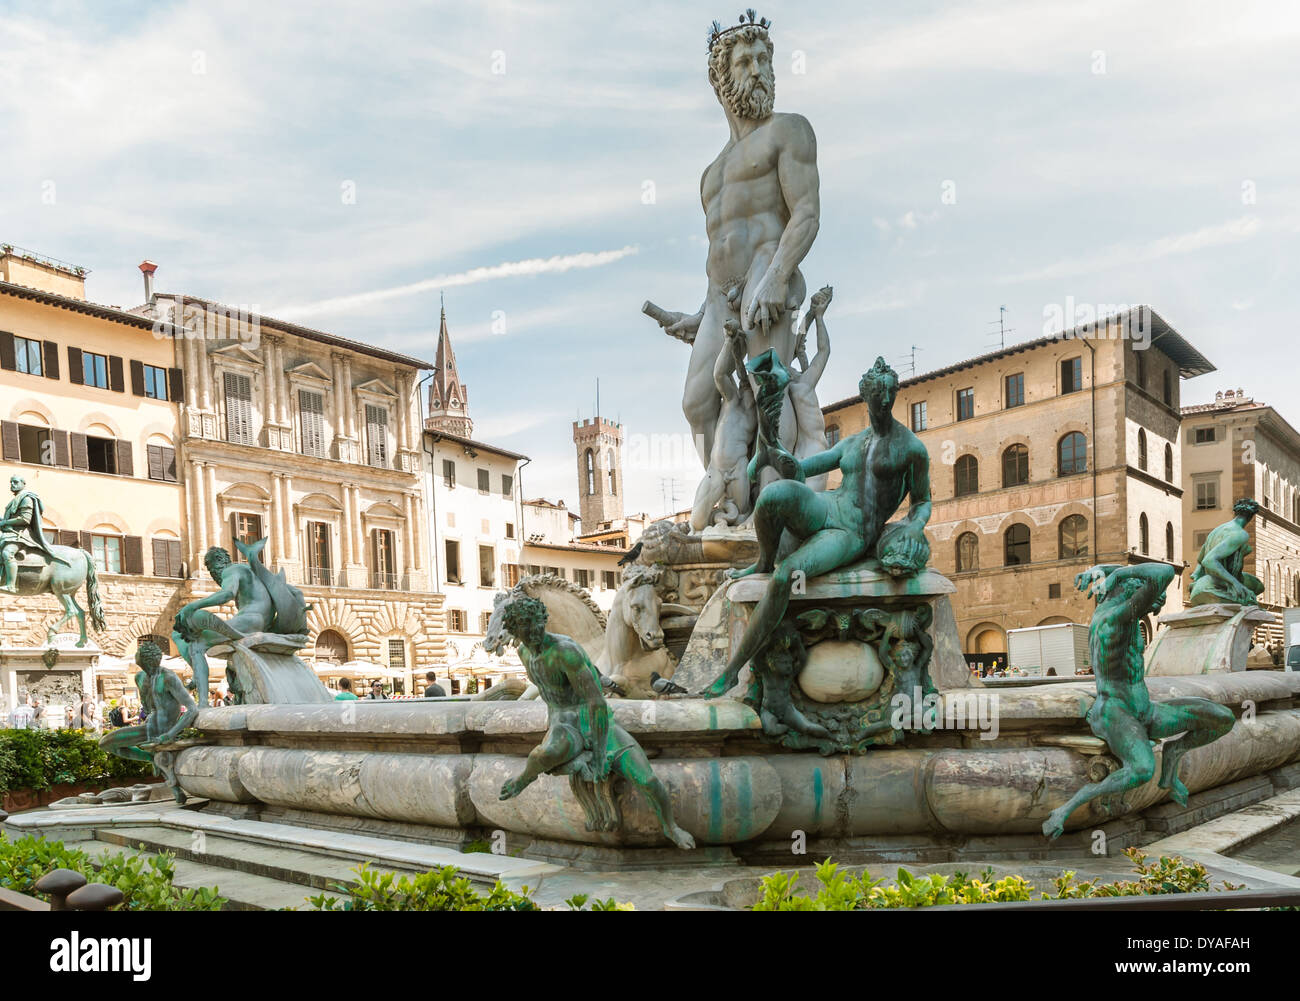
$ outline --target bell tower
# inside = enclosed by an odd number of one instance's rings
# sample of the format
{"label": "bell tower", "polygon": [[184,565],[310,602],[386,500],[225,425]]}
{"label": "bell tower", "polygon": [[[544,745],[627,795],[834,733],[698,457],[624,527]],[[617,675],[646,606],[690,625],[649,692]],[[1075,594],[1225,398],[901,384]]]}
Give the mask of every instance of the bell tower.
{"label": "bell tower", "polygon": [[623,498],[623,478],[621,458],[623,439],[622,425],[596,415],[593,420],[573,421],[573,435],[576,451],[582,532],[589,533],[599,530],[601,525],[622,520],[624,515]]}
{"label": "bell tower", "polygon": [[473,422],[468,413],[467,398],[467,388],[460,381],[448,331],[445,310],[443,305],[435,359],[436,370],[429,389],[429,407],[425,427],[432,431],[440,431],[466,438],[472,437]]}

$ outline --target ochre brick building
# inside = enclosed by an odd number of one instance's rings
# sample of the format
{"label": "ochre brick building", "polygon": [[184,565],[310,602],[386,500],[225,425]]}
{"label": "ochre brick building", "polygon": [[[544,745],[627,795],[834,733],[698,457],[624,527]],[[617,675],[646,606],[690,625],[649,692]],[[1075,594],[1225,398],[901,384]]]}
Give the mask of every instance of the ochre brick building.
{"label": "ochre brick building", "polygon": [[[988,663],[1006,652],[1006,629],[1090,619],[1091,605],[1073,586],[1074,576],[1094,564],[1162,560],[1182,567],[1182,483],[1179,467],[1179,381],[1214,370],[1211,364],[1152,309],[1138,308],[1086,327],[1012,346],[901,382],[893,414],[917,433],[930,452],[933,510],[929,525],[933,565],[957,584],[954,602],[963,648],[971,661]],[[854,434],[869,423],[865,405],[856,397],[824,407],[830,437]],[[1169,590],[1166,611],[1182,608],[1183,580]]]}

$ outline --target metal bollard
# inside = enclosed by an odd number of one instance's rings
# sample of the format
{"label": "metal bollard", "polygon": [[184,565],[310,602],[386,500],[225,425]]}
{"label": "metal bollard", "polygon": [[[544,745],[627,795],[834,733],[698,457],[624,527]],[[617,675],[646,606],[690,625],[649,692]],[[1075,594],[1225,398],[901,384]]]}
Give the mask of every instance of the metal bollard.
{"label": "metal bollard", "polygon": [[104,911],[122,902],[125,894],[117,888],[106,884],[96,883],[88,883],[68,896],[66,902],[69,909],[77,911]]}

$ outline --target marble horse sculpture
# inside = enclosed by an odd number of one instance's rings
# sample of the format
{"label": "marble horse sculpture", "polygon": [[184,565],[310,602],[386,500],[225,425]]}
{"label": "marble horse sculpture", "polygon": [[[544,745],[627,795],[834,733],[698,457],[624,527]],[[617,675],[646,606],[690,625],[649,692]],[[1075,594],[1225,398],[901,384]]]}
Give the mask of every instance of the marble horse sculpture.
{"label": "marble horse sculpture", "polygon": [[529,753],[521,774],[505,783],[499,793],[502,801],[517,796],[542,774],[567,775],[573,792],[585,811],[588,830],[615,831],[622,825],[613,787],[614,778],[623,777],[645,796],[666,838],[682,850],[696,847],[692,836],[676,824],[666,787],[655,775],[643,748],[616,721],[603,695],[600,674],[580,646],[569,637],[546,632],[547,614],[545,605],[530,597],[508,598],[501,610],[504,627],[515,639],[529,679],[537,686],[548,711],[547,730],[540,744]]}
{"label": "marble horse sculpture", "polygon": [[[59,600],[63,608],[63,616],[47,630],[47,641],[52,643],[60,628],[75,616],[80,630],[76,647],[84,647],[87,641],[87,610],[95,631],[104,632],[106,624],[94,563],[90,553],[81,548],[52,544],[45,538],[42,523],[43,504],[39,496],[27,488],[22,477],[14,474],[10,480],[12,498],[5,507],[0,525],[0,591],[22,595],[50,594]],[[84,583],[86,590],[88,610],[82,609],[75,596]]]}
{"label": "marble horse sculpture", "polygon": [[1231,730],[1236,719],[1230,709],[1204,698],[1180,697],[1157,703],[1151,699],[1144,675],[1144,644],[1140,624],[1145,615],[1158,613],[1164,603],[1166,590],[1176,574],[1175,568],[1162,562],[1129,566],[1098,565],[1075,577],[1077,589],[1097,599],[1089,630],[1090,655],[1096,678],[1097,697],[1085,716],[1094,734],[1105,741],[1122,766],[1099,781],[1085,784],[1064,804],[1053,811],[1042,826],[1043,834],[1052,839],[1060,836],[1070,815],[1081,805],[1099,797],[1109,802],[1148,782],[1155,773],[1155,757],[1151,741],[1164,738],[1159,786],[1169,790],[1171,799],[1186,806],[1189,792],[1179,778],[1179,764],[1187,751],[1219,739]]}

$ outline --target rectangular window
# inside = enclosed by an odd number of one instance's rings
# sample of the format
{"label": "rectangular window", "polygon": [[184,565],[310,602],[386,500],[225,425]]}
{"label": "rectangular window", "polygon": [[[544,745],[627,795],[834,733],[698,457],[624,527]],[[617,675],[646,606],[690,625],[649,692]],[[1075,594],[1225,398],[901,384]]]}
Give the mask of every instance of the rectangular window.
{"label": "rectangular window", "polygon": [[246,375],[230,372],[224,372],[224,395],[226,411],[226,433],[228,442],[249,445],[254,444],[251,379]]}
{"label": "rectangular window", "polygon": [[388,423],[388,412],[386,408],[369,404],[365,405],[368,451],[368,464],[375,467],[389,468]]}
{"label": "rectangular window", "polygon": [[515,527],[513,523],[507,522],[505,524],[505,538],[512,540],[515,538]]}
{"label": "rectangular window", "polygon": [[448,611],[448,625],[449,631],[456,633],[464,633],[466,630],[466,615],[465,611],[457,609],[452,609]]}
{"label": "rectangular window", "polygon": [[399,639],[389,639],[387,645],[389,658],[388,662],[390,669],[400,670],[404,670],[406,666],[405,644],[403,640]]}
{"label": "rectangular window", "polygon": [[591,572],[585,569],[576,569],[575,572],[574,582],[579,586],[583,588],[590,588],[591,584]]}
{"label": "rectangular window", "polygon": [[176,461],[175,449],[167,446],[147,444],[148,474],[149,479],[165,482],[177,482]]}
{"label": "rectangular window", "polygon": [[[245,545],[250,545],[263,538],[262,527],[262,520],[260,515],[238,512],[231,515],[232,539]],[[237,561],[242,561],[243,557],[236,545],[232,549],[232,557]]]}
{"label": "rectangular window", "polygon": [[92,555],[96,569],[100,572],[117,574],[122,572],[122,537],[116,536],[92,535]]}
{"label": "rectangular window", "polygon": [[495,587],[495,554],[493,546],[478,546],[480,578],[480,587]]}
{"label": "rectangular window", "polygon": [[26,463],[55,465],[53,434],[50,429],[31,425],[18,425],[19,447],[19,461]]}
{"label": "rectangular window", "polygon": [[115,474],[119,473],[117,442],[113,439],[87,436],[86,441],[88,470],[96,472]]}
{"label": "rectangular window", "polygon": [[479,468],[477,471],[477,486],[480,494],[488,494],[490,491],[490,470]]}
{"label": "rectangular window", "polygon": [[144,396],[151,399],[165,401],[169,399],[168,390],[168,374],[167,369],[147,364],[143,364]]}
{"label": "rectangular window", "polygon": [[1212,479],[1196,480],[1195,485],[1195,510],[1213,510],[1218,508],[1218,479]]}
{"label": "rectangular window", "polygon": [[968,420],[974,416],[974,393],[973,388],[966,388],[958,391],[957,396],[957,421]]}
{"label": "rectangular window", "polygon": [[1209,530],[1203,530],[1194,532],[1194,547],[1198,552],[1204,545],[1209,535]]}
{"label": "rectangular window", "polygon": [[825,429],[825,437],[828,448],[832,447],[838,443],[841,437],[841,428],[837,425],[831,425]]}
{"label": "rectangular window", "polygon": [[506,588],[513,588],[518,584],[521,576],[521,569],[518,565],[507,563],[502,563],[501,568],[502,586]]}
{"label": "rectangular window", "polygon": [[1194,444],[1214,443],[1217,439],[1216,434],[1216,427],[1209,427],[1194,428]]}
{"label": "rectangular window", "polygon": [[1010,408],[1024,405],[1024,373],[1017,373],[1006,377],[1005,382],[1005,391],[1006,407]]}
{"label": "rectangular window", "polygon": [[489,519],[481,519],[480,527],[482,535],[491,535],[491,524]]}
{"label": "rectangular window", "polygon": [[18,372],[38,376],[43,375],[42,358],[42,342],[21,337],[14,336],[15,354],[15,367]]}
{"label": "rectangular window", "polygon": [[486,634],[490,625],[492,613],[487,611],[480,612],[480,619],[479,632]]}
{"label": "rectangular window", "polygon": [[109,389],[109,373],[107,356],[88,352],[81,352],[83,380],[85,385],[105,389]]}
{"label": "rectangular window", "polygon": [[374,529],[372,533],[372,587],[379,589],[397,589],[397,575],[393,531],[384,529]]}
{"label": "rectangular window", "polygon": [[302,454],[318,457],[325,457],[324,399],[322,394],[306,390],[299,390],[300,444]]}
{"label": "rectangular window", "polygon": [[446,578],[449,583],[462,584],[460,561],[460,543],[455,540],[446,540],[445,546],[446,566]]}
{"label": "rectangular window", "polygon": [[308,583],[320,586],[330,586],[332,582],[332,564],[330,526],[326,523],[318,522],[307,522]]}
{"label": "rectangular window", "polygon": [[927,403],[923,401],[917,403],[913,403],[911,407],[911,429],[915,432],[924,431],[927,427]]}
{"label": "rectangular window", "polygon": [[444,459],[442,463],[442,469],[444,485],[448,489],[456,487],[456,468],[454,460],[448,459]]}
{"label": "rectangular window", "polygon": [[602,587],[607,590],[616,590],[618,585],[616,571],[602,571]]}
{"label": "rectangular window", "polygon": [[509,498],[513,498],[513,476],[508,474],[502,474],[501,479],[501,493],[503,497]]}
{"label": "rectangular window", "polygon": [[1049,599],[1057,599],[1061,597],[1061,585],[1058,583],[1049,583],[1048,588],[1048,595]]}
{"label": "rectangular window", "polygon": [[1072,393],[1082,389],[1081,364],[1081,356],[1061,361],[1061,395]]}

